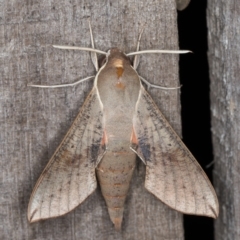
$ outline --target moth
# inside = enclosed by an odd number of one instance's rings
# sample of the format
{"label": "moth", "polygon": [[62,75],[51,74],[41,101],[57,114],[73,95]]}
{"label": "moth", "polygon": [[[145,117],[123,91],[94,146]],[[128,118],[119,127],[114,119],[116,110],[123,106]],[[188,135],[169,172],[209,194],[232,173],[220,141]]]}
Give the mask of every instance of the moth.
{"label": "moth", "polygon": [[[165,118],[143,86],[140,80],[150,84],[136,73],[138,62],[138,54],[155,52],[180,53],[186,53],[186,51],[153,50],[139,51],[140,34],[138,41],[137,52],[126,54],[116,48],[112,48],[106,53],[95,49],[94,46],[91,27],[90,28],[92,48],[61,46],[54,46],[58,48],[87,50],[92,52],[92,59],[97,72],[94,81],[93,87],[71,127],[48,163],[37,182],[31,195],[28,210],[28,218],[30,222],[61,216],[71,211],[85,200],[97,188],[97,178],[107,206],[110,218],[116,229],[120,231],[123,217],[124,204],[138,156],[146,166],[145,188],[168,206],[182,213],[207,216],[215,218],[218,216],[218,201],[214,189],[203,170]],[[96,53],[104,54],[106,58],[104,63],[99,70]],[[132,66],[129,55],[136,55]],[[48,86],[30,85],[37,87],[46,87]],[[79,81],[85,81],[91,77]],[[66,85],[54,86],[61,87]]]}

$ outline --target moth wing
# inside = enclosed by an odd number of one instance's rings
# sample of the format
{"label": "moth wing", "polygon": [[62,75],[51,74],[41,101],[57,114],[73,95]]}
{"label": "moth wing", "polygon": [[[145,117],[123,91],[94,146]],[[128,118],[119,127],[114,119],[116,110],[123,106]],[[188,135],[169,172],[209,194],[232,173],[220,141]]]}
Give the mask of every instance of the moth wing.
{"label": "moth wing", "polygon": [[144,88],[141,88],[139,99],[136,105],[136,109],[133,120],[134,138],[132,141],[132,149],[143,161],[146,165],[145,188],[170,207],[183,213],[189,214],[202,215],[217,218],[219,210],[217,197],[213,188],[205,173],[196,160],[172,128]]}
{"label": "moth wing", "polygon": [[98,163],[104,154],[106,148],[103,139],[103,114],[101,104],[96,89],[93,88],[75,120],[60,145],[55,152],[38,180],[31,196],[28,208],[28,218],[31,223],[40,220],[60,216],[70,211],[76,207],[81,203],[96,189],[97,183],[96,184],[95,168]]}

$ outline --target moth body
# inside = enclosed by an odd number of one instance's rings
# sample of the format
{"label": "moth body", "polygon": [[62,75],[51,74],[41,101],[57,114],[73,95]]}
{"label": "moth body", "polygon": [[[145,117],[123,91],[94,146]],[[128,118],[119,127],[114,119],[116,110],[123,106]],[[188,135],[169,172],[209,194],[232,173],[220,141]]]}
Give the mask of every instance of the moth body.
{"label": "moth body", "polygon": [[106,65],[101,69],[96,80],[100,100],[103,104],[104,124],[104,136],[107,146],[107,150],[105,154],[97,167],[97,174],[103,196],[108,207],[108,211],[111,219],[114,224],[116,229],[120,229],[122,220],[124,203],[126,198],[136,161],[136,154],[130,149],[131,141],[131,136],[133,129],[133,116],[140,89],[140,81],[136,72],[132,67],[128,58],[117,49],[111,49]]}

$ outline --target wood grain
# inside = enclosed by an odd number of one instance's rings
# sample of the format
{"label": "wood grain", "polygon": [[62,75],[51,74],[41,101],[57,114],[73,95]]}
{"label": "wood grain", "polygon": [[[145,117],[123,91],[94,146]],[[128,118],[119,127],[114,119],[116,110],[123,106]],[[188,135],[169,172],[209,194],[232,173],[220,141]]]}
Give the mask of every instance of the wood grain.
{"label": "wood grain", "polygon": [[207,12],[209,33],[208,34],[209,52],[208,56],[209,60],[211,85],[211,103],[212,133],[214,152],[214,181],[217,194],[219,198],[220,210],[219,218],[215,221],[215,239],[220,240],[233,239],[240,239],[240,204],[239,200],[240,196],[240,177],[239,173],[240,167],[240,149],[239,145],[240,133],[239,125],[240,121],[240,83],[239,79],[240,65],[240,60],[239,56],[240,52],[240,34],[239,30],[240,8],[239,2],[235,0],[224,1],[212,0],[208,2],[208,8]]}

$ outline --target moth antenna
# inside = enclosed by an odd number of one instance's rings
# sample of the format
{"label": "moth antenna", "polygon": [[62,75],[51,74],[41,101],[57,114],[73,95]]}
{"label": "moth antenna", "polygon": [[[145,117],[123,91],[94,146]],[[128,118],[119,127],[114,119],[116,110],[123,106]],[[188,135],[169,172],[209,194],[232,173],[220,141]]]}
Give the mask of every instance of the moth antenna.
{"label": "moth antenna", "polygon": [[58,88],[65,87],[74,86],[82,82],[86,81],[95,77],[96,76],[91,76],[87,77],[76,82],[72,83],[65,84],[55,85],[40,85],[28,84],[27,86],[31,87],[46,88]]}
{"label": "moth antenna", "polygon": [[[140,47],[140,42],[142,34],[146,25],[147,24],[145,24],[142,29],[139,35],[137,43],[136,52],[138,52]],[[135,55],[133,63],[133,68],[136,70],[139,64],[139,56],[137,55]]]}
{"label": "moth antenna", "polygon": [[55,48],[61,49],[74,50],[80,50],[93,52],[105,55],[107,55],[107,53],[103,51],[96,49],[84,47],[67,46],[55,45],[51,45]]}
{"label": "moth antenna", "polygon": [[142,81],[147,85],[147,88],[151,87],[161,89],[168,90],[172,90],[179,89],[183,86],[181,85],[177,87],[165,87],[157,85],[152,84],[147,81],[147,80],[140,76],[139,76]]}
{"label": "moth antenna", "polygon": [[188,50],[159,50],[155,49],[157,50],[145,50],[141,51],[133,52],[126,54],[126,56],[139,55],[139,54],[152,53],[162,53],[177,54],[181,54],[192,53],[192,51]]}
{"label": "moth antenna", "polygon": [[[91,52],[91,57],[93,64],[95,67],[96,71],[100,70],[99,69],[97,56],[96,52]],[[90,34],[91,40],[91,44],[93,49],[95,49],[93,36],[91,24],[90,18],[88,19],[89,23]]]}

